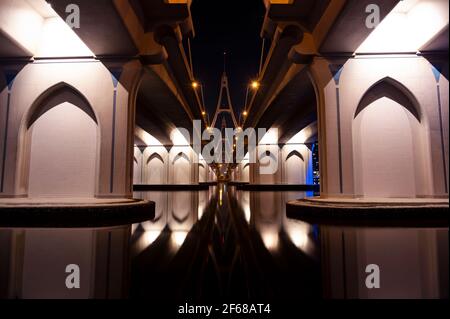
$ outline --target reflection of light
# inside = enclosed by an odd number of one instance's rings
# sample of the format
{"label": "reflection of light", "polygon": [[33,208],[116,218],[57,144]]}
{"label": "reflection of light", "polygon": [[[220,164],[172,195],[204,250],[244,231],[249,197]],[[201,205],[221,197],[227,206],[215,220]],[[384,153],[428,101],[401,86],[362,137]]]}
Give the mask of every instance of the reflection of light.
{"label": "reflection of light", "polygon": [[245,204],[243,208],[244,210],[245,220],[246,218],[247,223],[250,223],[251,217],[251,212],[249,204],[247,204],[249,203]]}
{"label": "reflection of light", "polygon": [[186,239],[188,232],[186,231],[173,231],[171,236],[171,240],[174,245],[178,248],[181,247]]}
{"label": "reflection of light", "polygon": [[131,229],[131,235],[133,235],[134,234],[136,230],[139,225],[140,224],[132,224]]}
{"label": "reflection of light", "polygon": [[356,53],[404,52],[416,52],[439,32],[448,24],[448,0],[404,0],[399,3],[367,38],[357,50]]}
{"label": "reflection of light", "polygon": [[289,231],[289,236],[294,245],[300,249],[305,249],[308,243],[308,234],[302,229],[294,229],[296,230]]}
{"label": "reflection of light", "polygon": [[219,191],[219,205],[222,206],[223,204],[223,191],[221,188]]}
{"label": "reflection of light", "polygon": [[146,231],[143,236],[143,240],[145,247],[147,247],[149,246],[160,236],[161,232],[160,230],[154,230],[150,231]]}
{"label": "reflection of light", "polygon": [[278,232],[277,232],[269,230],[265,231],[261,231],[261,236],[264,244],[269,251],[273,251],[277,250],[278,246],[279,239]]}

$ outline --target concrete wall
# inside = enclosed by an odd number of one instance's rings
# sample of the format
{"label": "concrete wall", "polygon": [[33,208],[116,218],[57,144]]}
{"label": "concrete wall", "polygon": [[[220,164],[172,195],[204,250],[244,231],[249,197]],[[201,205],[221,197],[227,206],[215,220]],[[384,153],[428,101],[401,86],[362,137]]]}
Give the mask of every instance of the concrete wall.
{"label": "concrete wall", "polygon": [[[134,173],[134,184],[162,185],[167,184],[198,184],[202,179],[205,183],[208,179],[208,168],[204,160],[199,164],[197,159],[197,155],[190,146],[173,146],[168,150],[163,146],[147,146],[142,143],[140,137],[135,137],[134,158],[135,158]],[[155,143],[161,144],[155,138]],[[201,168],[200,164],[204,165],[204,168]],[[147,131],[146,135],[151,136]]]}
{"label": "concrete wall", "polygon": [[348,61],[316,59],[311,68],[311,74],[314,79],[318,94],[319,106],[319,138],[323,196],[407,197],[418,197],[448,196],[448,80],[437,72],[425,58],[414,55],[392,57],[370,56],[348,59]]}
{"label": "concrete wall", "polygon": [[[2,168],[0,197],[50,196],[85,197],[131,197],[131,177],[130,134],[133,130],[134,106],[130,97],[139,67],[133,63],[119,66],[121,76],[117,80],[105,65],[97,61],[74,61],[70,60],[37,62],[21,65],[1,65],[0,70],[3,79],[9,79],[9,86],[4,87],[0,94],[0,123],[5,123],[0,130],[0,159]],[[12,74],[16,75],[12,81]]]}

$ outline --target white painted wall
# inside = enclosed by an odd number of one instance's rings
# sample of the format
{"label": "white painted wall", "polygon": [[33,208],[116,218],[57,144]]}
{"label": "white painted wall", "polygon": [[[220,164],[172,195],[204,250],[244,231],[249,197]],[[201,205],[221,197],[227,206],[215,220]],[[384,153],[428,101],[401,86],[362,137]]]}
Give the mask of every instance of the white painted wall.
{"label": "white painted wall", "polygon": [[413,133],[409,118],[404,107],[396,102],[386,98],[381,98],[370,105],[358,116],[360,121],[359,128],[354,130],[354,138],[360,140],[354,149],[356,169],[355,179],[361,179],[361,190],[356,193],[369,197],[416,197],[416,174],[414,165],[415,157],[413,146]]}
{"label": "white painted wall", "polygon": [[[364,152],[367,178],[363,176],[362,180],[368,181],[365,188],[369,190],[366,196],[381,196],[385,197],[406,196],[446,196],[444,167],[448,168],[448,80],[441,75],[438,82],[441,91],[439,97],[437,93],[437,85],[432,66],[426,59],[415,55],[400,57],[367,56],[350,59],[344,64],[338,86],[332,77],[329,66],[340,61],[316,59],[311,69],[319,94],[319,115],[321,126],[319,134],[322,181],[322,196],[362,196],[361,174],[363,170],[360,158]],[[372,86],[385,78],[391,78],[402,86],[417,102],[421,122],[411,120],[411,116],[407,113],[408,120],[401,114],[405,112],[384,99],[374,105],[381,108],[375,111],[371,105],[366,119],[364,113],[355,118],[356,110],[362,98]],[[444,133],[443,150],[440,135],[439,98],[441,102],[443,131]],[[341,126],[341,145],[338,141],[338,118]],[[359,145],[361,135],[366,139],[364,148]],[[336,91],[337,87],[339,91],[340,114],[338,109]],[[339,154],[341,154],[342,174],[340,179]],[[358,126],[361,118],[365,118],[363,128]],[[390,163],[391,158],[388,153],[393,153],[394,162]],[[393,183],[394,175],[401,185]],[[381,132],[391,129],[391,134]],[[342,192],[339,186],[342,179]],[[370,139],[367,134],[374,134]],[[391,173],[393,178],[387,178]],[[403,165],[397,164],[403,161]],[[387,108],[388,104],[393,107]]]}
{"label": "white painted wall", "polygon": [[41,116],[30,128],[32,137],[31,144],[31,157],[29,183],[29,197],[94,197],[96,184],[97,136],[97,125],[92,118],[76,106],[68,103],[63,103],[51,109]]}

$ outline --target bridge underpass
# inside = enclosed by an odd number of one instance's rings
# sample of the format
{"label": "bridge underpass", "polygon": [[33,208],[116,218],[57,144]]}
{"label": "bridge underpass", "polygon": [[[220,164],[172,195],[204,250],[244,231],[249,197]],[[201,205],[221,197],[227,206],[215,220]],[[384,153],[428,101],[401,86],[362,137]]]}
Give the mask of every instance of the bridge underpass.
{"label": "bridge underpass", "polygon": [[[106,263],[103,255],[86,258],[67,242],[78,240],[89,252],[97,246],[101,252],[123,244],[111,257],[124,268],[130,234],[141,241],[153,267],[154,242],[163,247],[170,242],[179,248],[178,262],[188,260],[199,267],[198,278],[213,278],[219,270],[218,283],[234,274],[250,280],[252,292],[258,291],[258,278],[281,269],[296,273],[287,265],[292,257],[299,266],[309,264],[307,246],[317,243],[326,254],[321,263],[329,273],[339,273],[338,279],[327,281],[327,297],[391,297],[395,287],[377,292],[365,292],[356,284],[346,285],[347,271],[340,268],[343,250],[351,251],[353,265],[362,266],[362,257],[381,238],[396,238],[392,232],[351,232],[325,227],[320,233],[312,224],[320,223],[392,226],[392,219],[402,227],[427,225],[435,229],[425,235],[419,230],[400,236],[399,257],[413,241],[437,251],[448,233],[444,220],[448,199],[448,0],[318,0],[260,1],[265,10],[260,34],[244,36],[260,37],[264,46],[253,64],[261,66],[253,79],[233,79],[233,59],[228,60],[226,70],[234,99],[235,83],[245,82],[246,103],[220,106],[233,113],[236,121],[215,120],[203,88],[219,93],[220,83],[204,83],[196,75],[196,66],[209,61],[196,60],[192,44],[207,25],[197,29],[193,0],[76,0],[80,15],[80,28],[67,25],[75,11],[67,10],[74,0],[4,0],[0,1],[0,225],[9,228],[0,241],[12,259],[20,255],[10,243],[19,241],[34,258],[33,252],[47,248],[69,251],[60,260],[78,259],[103,269]],[[238,145],[230,145],[234,163],[222,163],[198,151],[206,148],[215,129],[221,134],[230,125],[238,137],[229,144],[243,143],[243,158],[236,158]],[[10,277],[0,288],[0,295],[10,298],[45,297],[45,289]],[[400,296],[445,297],[445,287],[435,278],[429,281],[430,290],[425,290],[414,267],[411,287],[401,286]],[[39,241],[40,233],[13,227],[107,227],[128,225],[119,232],[84,229],[70,237],[63,231],[51,232],[46,241]],[[53,288],[54,295],[83,298],[121,296],[120,288],[110,286],[111,294],[83,288],[78,296]],[[378,28],[368,28],[368,5],[381,9]],[[268,133],[258,136],[254,148],[240,134],[252,129],[265,129]],[[405,260],[425,259],[422,250],[414,246]],[[442,266],[445,255],[439,250],[430,264]],[[172,252],[163,258],[177,271],[180,263],[172,261]],[[37,275],[26,265],[22,278],[33,278]],[[270,255],[285,249],[279,265]],[[238,243],[243,253],[221,247]],[[42,277],[53,282],[51,264]],[[311,224],[298,226],[294,219],[309,220]],[[401,262],[382,257],[389,267]],[[259,274],[254,276],[244,272],[246,265]],[[89,287],[102,286],[92,278]],[[194,136],[200,140],[200,149],[195,147]],[[207,244],[198,245],[196,238],[203,238]],[[9,257],[0,261],[10,267]],[[196,237],[198,229],[208,235]],[[268,262],[267,267],[259,267],[258,262]],[[294,276],[298,284],[305,278]]]}

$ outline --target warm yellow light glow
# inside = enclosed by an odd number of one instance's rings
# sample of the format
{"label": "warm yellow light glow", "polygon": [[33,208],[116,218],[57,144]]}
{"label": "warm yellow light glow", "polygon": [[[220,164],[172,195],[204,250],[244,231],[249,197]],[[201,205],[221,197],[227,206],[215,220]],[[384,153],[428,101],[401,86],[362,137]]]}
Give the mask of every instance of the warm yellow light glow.
{"label": "warm yellow light glow", "polygon": [[244,111],[243,114],[243,116],[248,116],[248,112],[246,111]]}
{"label": "warm yellow light glow", "polygon": [[206,112],[204,111],[202,111],[202,115],[205,116],[206,114]]}
{"label": "warm yellow light glow", "polygon": [[182,246],[187,237],[188,233],[187,231],[173,231],[171,236],[171,240],[175,247],[178,248]]}
{"label": "warm yellow light glow", "polygon": [[251,88],[255,90],[259,89],[260,85],[261,84],[257,81],[252,81],[251,86]]}
{"label": "warm yellow light glow", "polygon": [[367,38],[356,51],[356,53],[380,53],[387,52],[391,53],[398,52],[416,52],[449,24],[449,4],[448,0],[404,0],[399,3]]}
{"label": "warm yellow light glow", "polygon": [[196,89],[199,87],[199,83],[195,81],[193,83],[192,81],[192,86],[195,90]]}

